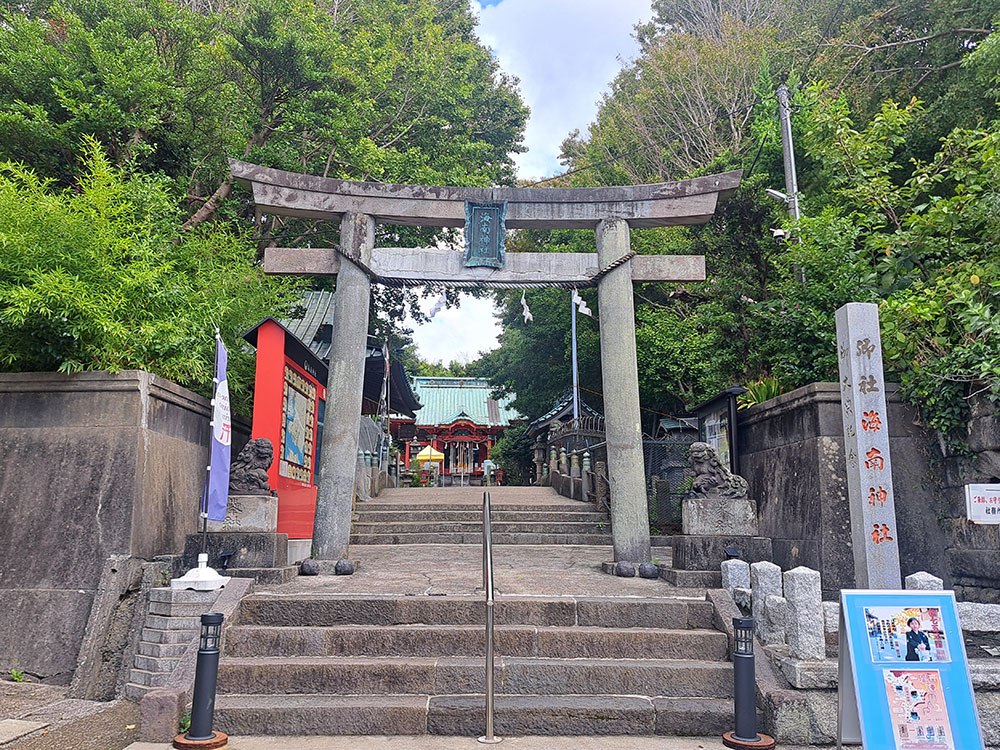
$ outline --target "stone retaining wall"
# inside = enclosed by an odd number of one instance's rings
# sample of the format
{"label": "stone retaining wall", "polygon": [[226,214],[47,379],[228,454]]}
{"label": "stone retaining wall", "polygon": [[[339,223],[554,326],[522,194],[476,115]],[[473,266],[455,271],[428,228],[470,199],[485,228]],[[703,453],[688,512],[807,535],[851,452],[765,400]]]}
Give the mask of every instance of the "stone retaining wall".
{"label": "stone retaining wall", "polygon": [[[749,481],[751,496],[757,503],[760,535],[773,539],[773,559],[784,571],[803,565],[821,571],[825,599],[836,598],[840,589],[854,587],[854,579],[839,386],[835,383],[813,383],[741,412],[739,426],[740,472]],[[951,561],[946,549],[962,543],[941,520],[958,509],[946,502],[939,484],[934,439],[917,424],[914,410],[899,400],[898,385],[887,383],[886,390],[901,566],[904,576],[923,569],[944,579],[947,588],[953,585]]]}
{"label": "stone retaining wall", "polygon": [[[15,667],[36,676],[67,677],[75,668],[82,639],[106,559],[114,555],[146,559],[183,550],[185,535],[196,531],[197,509],[205,474],[210,417],[208,400],[168,381],[142,371],[125,371],[115,374],[105,372],[0,374],[0,555],[0,672]],[[234,455],[246,441],[249,431],[246,422],[234,421]]]}

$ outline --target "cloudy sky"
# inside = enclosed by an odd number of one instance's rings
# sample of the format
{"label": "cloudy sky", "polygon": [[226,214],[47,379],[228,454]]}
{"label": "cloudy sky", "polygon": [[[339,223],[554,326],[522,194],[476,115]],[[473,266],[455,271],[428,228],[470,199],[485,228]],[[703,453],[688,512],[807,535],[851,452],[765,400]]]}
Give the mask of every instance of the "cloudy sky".
{"label": "cloudy sky", "polygon": [[[525,136],[526,152],[515,157],[521,179],[538,179],[556,174],[560,169],[558,158],[561,142],[575,128],[584,133],[595,114],[600,97],[621,67],[621,61],[633,58],[638,50],[631,35],[634,25],[651,17],[650,0],[471,0],[480,20],[478,34],[485,45],[492,49],[503,70],[519,78],[521,95],[532,110]],[[472,361],[482,351],[495,348],[499,327],[493,317],[492,301],[466,297],[460,309],[442,310],[431,323],[414,327],[414,338],[422,357],[431,361]],[[434,298],[425,301],[425,311],[433,307]]]}

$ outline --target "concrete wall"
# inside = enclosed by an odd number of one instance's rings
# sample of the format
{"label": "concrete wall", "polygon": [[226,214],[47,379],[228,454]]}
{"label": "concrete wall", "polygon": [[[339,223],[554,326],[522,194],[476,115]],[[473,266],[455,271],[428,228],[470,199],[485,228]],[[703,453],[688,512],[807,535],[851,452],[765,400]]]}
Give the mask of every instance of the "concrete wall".
{"label": "concrete wall", "polygon": [[[68,375],[53,373],[0,374],[0,553],[0,672],[15,667],[40,676],[66,676],[75,669],[80,645],[105,560],[113,554],[142,558],[183,551],[185,535],[195,531],[207,456],[210,411],[208,400],[159,377],[138,370],[117,373],[91,372]],[[248,429],[245,423],[235,425],[234,452],[247,440]]]}
{"label": "concrete wall", "polygon": [[[773,538],[774,562],[787,570],[802,564],[821,571],[825,598],[836,598],[839,589],[854,587],[854,578],[839,388],[837,383],[814,383],[741,412],[739,427],[741,472],[748,480],[752,498],[758,503],[759,535]],[[898,386],[887,383],[888,420],[902,575],[924,569],[944,579],[947,587],[954,584],[948,548],[958,542],[944,519],[956,509],[950,506],[940,484],[936,445],[932,437],[915,423],[915,410],[899,401]]]}

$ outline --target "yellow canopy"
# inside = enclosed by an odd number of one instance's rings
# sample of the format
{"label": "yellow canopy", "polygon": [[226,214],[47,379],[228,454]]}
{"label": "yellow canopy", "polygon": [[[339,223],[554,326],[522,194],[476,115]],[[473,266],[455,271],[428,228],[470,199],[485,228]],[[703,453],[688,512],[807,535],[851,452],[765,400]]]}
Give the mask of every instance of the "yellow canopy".
{"label": "yellow canopy", "polygon": [[444,454],[436,450],[430,445],[429,445],[424,448],[416,455],[416,459],[426,463],[428,461],[433,462],[439,462],[444,460]]}

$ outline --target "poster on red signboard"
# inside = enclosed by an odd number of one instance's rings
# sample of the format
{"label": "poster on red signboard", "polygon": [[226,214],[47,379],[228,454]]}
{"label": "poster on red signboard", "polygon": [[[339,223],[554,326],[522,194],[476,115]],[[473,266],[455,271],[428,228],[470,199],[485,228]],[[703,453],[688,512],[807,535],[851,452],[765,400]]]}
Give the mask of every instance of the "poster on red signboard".
{"label": "poster on red signboard", "polygon": [[1000,524],[1000,484],[968,484],[966,487],[967,517],[970,522],[981,524]]}

